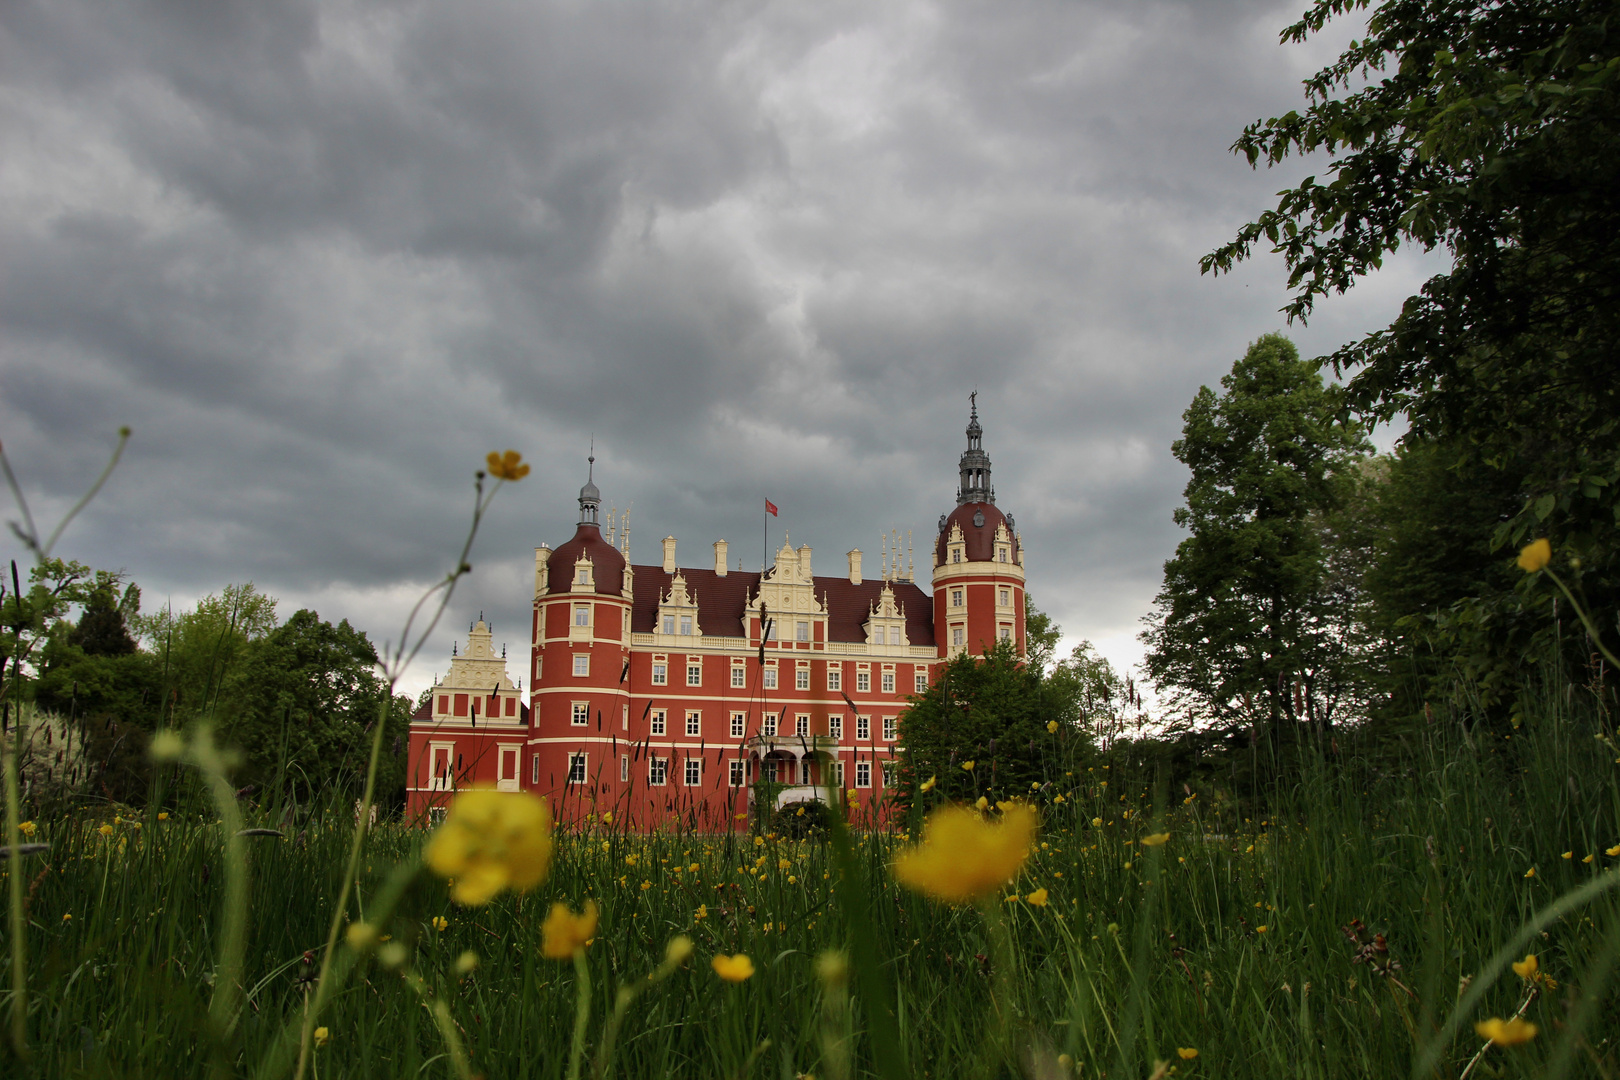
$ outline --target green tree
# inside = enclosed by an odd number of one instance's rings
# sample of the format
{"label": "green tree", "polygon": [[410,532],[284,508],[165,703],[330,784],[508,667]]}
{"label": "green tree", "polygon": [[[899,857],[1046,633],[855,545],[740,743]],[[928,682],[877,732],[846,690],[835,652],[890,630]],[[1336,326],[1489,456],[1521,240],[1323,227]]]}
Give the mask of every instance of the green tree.
{"label": "green tree", "polygon": [[[1408,444],[1442,442],[1464,476],[1479,478],[1484,500],[1515,485],[1513,514],[1491,528],[1498,548],[1549,533],[1567,555],[1580,555],[1588,595],[1610,607],[1617,597],[1617,518],[1620,500],[1620,170],[1620,11],[1612,0],[1387,0],[1370,15],[1367,34],[1305,83],[1306,108],[1248,126],[1232,148],[1251,163],[1277,166],[1292,154],[1326,156],[1331,182],[1309,177],[1280,193],[1279,202],[1202,261],[1205,271],[1225,272],[1262,244],[1281,254],[1290,273],[1289,318],[1308,316],[1319,298],[1351,287],[1402,245],[1449,252],[1453,264],[1406,300],[1396,321],[1326,358],[1338,372],[1352,372],[1346,403],[1368,419],[1409,418]],[[1318,0],[1282,39],[1299,43],[1367,0]]]}
{"label": "green tree", "polygon": [[1033,666],[1020,660],[1010,642],[998,642],[980,658],[963,653],[945,664],[944,670],[923,695],[913,696],[899,723],[901,759],[899,798],[905,804],[916,785],[936,776],[936,790],[953,799],[971,802],[983,795],[994,801],[1029,792],[1032,784],[1047,782],[1056,757],[1051,750],[1054,736],[1046,726],[1057,714],[1051,690]]}
{"label": "green tree", "polygon": [[149,616],[137,617],[131,623],[161,666],[168,721],[177,724],[220,712],[221,696],[252,645],[277,627],[276,600],[249,582],[227,585],[220,593],[204,596],[191,611],[176,612],[167,607]]}
{"label": "green tree", "polygon": [[1045,677],[1054,711],[1054,720],[1082,729],[1092,740],[1103,741],[1116,735],[1126,704],[1126,684],[1107,660],[1098,653],[1091,642],[1083,640],[1074,646],[1067,658],[1055,664]]}
{"label": "green tree", "polygon": [[1332,722],[1347,673],[1341,644],[1348,612],[1329,569],[1324,537],[1328,516],[1338,508],[1356,460],[1368,449],[1357,425],[1342,418],[1343,392],[1323,381],[1286,338],[1274,333],[1256,341],[1222,381],[1222,395],[1203,386],[1184,415],[1184,434],[1172,450],[1192,473],[1174,520],[1191,533],[1165,565],[1165,579],[1141,638],[1148,647],[1146,671],[1190,721],[1245,722],[1272,728],[1305,719],[1325,727]]}
{"label": "green tree", "polygon": [[1025,605],[1026,662],[1038,674],[1044,673],[1051,662],[1063,632],[1049,614],[1036,607],[1030,595],[1025,592]]}

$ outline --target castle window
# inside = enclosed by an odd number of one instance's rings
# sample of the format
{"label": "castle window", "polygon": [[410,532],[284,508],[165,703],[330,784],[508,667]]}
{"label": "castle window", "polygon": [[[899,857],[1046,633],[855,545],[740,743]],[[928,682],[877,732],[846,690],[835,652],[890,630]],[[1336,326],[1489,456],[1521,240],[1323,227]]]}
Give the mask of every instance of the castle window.
{"label": "castle window", "polygon": [[654,663],[652,666],[652,685],[667,685],[667,664],[663,663]]}
{"label": "castle window", "polygon": [[870,672],[857,672],[856,681],[856,688],[857,692],[862,693],[870,692]]}
{"label": "castle window", "polygon": [[587,566],[580,566],[577,570],[576,582],[580,584],[588,584],[590,580],[590,572]]}
{"label": "castle window", "polygon": [[896,717],[884,717],[881,722],[882,724],[882,738],[886,741],[894,741],[896,737]]}
{"label": "castle window", "polygon": [[998,547],[998,560],[1004,563],[1008,561],[1008,553],[1006,547]]}
{"label": "castle window", "polygon": [[885,627],[879,626],[872,629],[872,643],[881,645],[886,643]]}
{"label": "castle window", "polygon": [[744,713],[738,712],[732,712],[730,720],[730,734],[732,738],[742,738],[745,733],[746,718]]}
{"label": "castle window", "polygon": [[680,620],[680,633],[683,635],[691,635],[693,631],[692,616],[682,616]]}
{"label": "castle window", "polygon": [[951,553],[951,561],[954,563],[960,563],[962,560],[962,553],[960,549],[953,549]]}
{"label": "castle window", "polygon": [[882,777],[882,782],[883,786],[892,788],[895,784],[896,778],[896,763],[892,761],[886,761],[881,763]]}
{"label": "castle window", "polygon": [[842,687],[842,672],[840,668],[834,667],[830,667],[827,673],[827,689],[830,691],[841,691]]}
{"label": "castle window", "polygon": [[952,627],[952,645],[959,647],[964,645],[964,629],[961,627]]}
{"label": "castle window", "polygon": [[775,737],[777,734],[777,716],[773,715],[767,715],[762,719],[763,734],[768,737]]}
{"label": "castle window", "polygon": [[999,629],[999,636],[1001,641],[1008,642],[1012,640],[1012,630],[1010,626],[1006,625],[1002,625]]}
{"label": "castle window", "polygon": [[702,672],[701,661],[697,662],[689,662],[686,669],[687,675],[686,681],[688,686],[700,686],[702,681]]}
{"label": "castle window", "polygon": [[570,755],[569,763],[568,784],[583,784],[587,777],[587,768],[586,753],[575,753]]}
{"label": "castle window", "polygon": [[689,711],[686,715],[686,720],[685,729],[687,737],[697,737],[701,735],[701,714],[697,711]]}
{"label": "castle window", "polygon": [[956,589],[951,591],[951,606],[956,607],[962,607],[964,603],[964,591],[960,589]]}
{"label": "castle window", "polygon": [[998,603],[1002,606],[1010,606],[1011,602],[1010,595],[1010,590],[1002,588],[999,592],[999,598]]}
{"label": "castle window", "polygon": [[673,635],[675,632],[675,616],[672,614],[667,614],[663,616],[662,623],[663,628],[662,632],[667,635]]}
{"label": "castle window", "polygon": [[577,677],[589,676],[589,666],[590,658],[588,654],[579,654],[573,656],[573,674]]}
{"label": "castle window", "polygon": [[665,735],[666,731],[666,714],[665,710],[660,709],[652,711],[650,719],[650,728],[651,734],[661,736]]}
{"label": "castle window", "polygon": [[668,758],[662,758],[654,757],[649,759],[649,784],[653,786],[665,786],[667,781]]}
{"label": "castle window", "polygon": [[590,625],[590,609],[588,605],[577,605],[574,609],[574,626],[586,627]]}
{"label": "castle window", "polygon": [[685,774],[685,782],[687,786],[697,786],[701,784],[702,761],[697,758],[687,757],[684,762]]}
{"label": "castle window", "polygon": [[806,714],[797,714],[795,723],[796,727],[795,733],[798,737],[808,737],[810,733],[809,730],[810,717]]}
{"label": "castle window", "polygon": [[796,681],[795,685],[797,690],[809,690],[810,686],[810,671],[806,668],[799,668],[796,673]]}
{"label": "castle window", "polygon": [[628,754],[622,754],[620,765],[620,782],[628,782],[629,778],[629,774],[630,758]]}
{"label": "castle window", "polygon": [[731,669],[731,686],[734,688],[744,688],[746,685],[746,669],[742,666],[733,666]]}
{"label": "castle window", "polygon": [[895,691],[895,674],[892,672],[884,672],[881,677],[881,682],[882,692],[888,694],[893,694]]}
{"label": "castle window", "polygon": [[538,753],[531,756],[531,785],[538,785],[540,781],[540,756]]}
{"label": "castle window", "polygon": [[926,693],[928,686],[928,677],[926,672],[918,671],[915,675],[915,693],[922,694]]}
{"label": "castle window", "polygon": [[870,722],[869,718],[857,716],[856,725],[856,737],[857,741],[870,741]]}
{"label": "castle window", "polygon": [[732,759],[729,763],[729,782],[731,787],[742,787],[745,782],[745,762],[741,759]]}
{"label": "castle window", "polygon": [[777,679],[777,669],[774,667],[766,667],[763,672],[763,687],[766,689],[777,689],[778,684]]}
{"label": "castle window", "polygon": [[573,702],[571,710],[571,722],[573,726],[588,726],[589,714],[589,707],[587,702]]}
{"label": "castle window", "polygon": [[796,641],[806,642],[810,640],[809,631],[809,623],[806,621],[799,621],[796,625]]}
{"label": "castle window", "polygon": [[837,715],[829,717],[829,734],[832,739],[841,739],[843,735],[843,718]]}
{"label": "castle window", "polygon": [[871,785],[871,765],[870,761],[858,761],[856,764],[856,788],[869,788]]}

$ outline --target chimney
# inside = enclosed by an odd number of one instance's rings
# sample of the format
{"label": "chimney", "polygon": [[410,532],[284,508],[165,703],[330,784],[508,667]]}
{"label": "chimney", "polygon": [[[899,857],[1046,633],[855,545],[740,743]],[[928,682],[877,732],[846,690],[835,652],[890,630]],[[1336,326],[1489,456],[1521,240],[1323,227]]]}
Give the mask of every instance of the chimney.
{"label": "chimney", "polygon": [[540,596],[545,594],[547,587],[547,571],[551,550],[545,544],[535,548],[535,595]]}
{"label": "chimney", "polygon": [[713,546],[714,552],[714,571],[717,577],[727,576],[727,558],[728,544],[726,540],[721,539],[714,542]]}
{"label": "chimney", "polygon": [[667,535],[662,541],[663,551],[663,570],[667,573],[673,573],[676,569],[676,538]]}
{"label": "chimney", "polygon": [[850,583],[858,585],[862,583],[862,553],[858,548],[847,552]]}
{"label": "chimney", "polygon": [[807,544],[801,546],[798,552],[799,556],[799,565],[801,580],[808,581],[812,580],[812,569],[811,565],[812,551],[811,547]]}

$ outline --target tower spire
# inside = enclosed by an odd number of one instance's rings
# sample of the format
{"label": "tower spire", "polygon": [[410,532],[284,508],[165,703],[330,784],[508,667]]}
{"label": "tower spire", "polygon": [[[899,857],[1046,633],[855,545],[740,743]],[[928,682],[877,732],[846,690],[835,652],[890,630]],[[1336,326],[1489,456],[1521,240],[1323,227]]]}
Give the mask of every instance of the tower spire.
{"label": "tower spire", "polygon": [[590,454],[588,458],[588,482],[581,488],[579,497],[580,513],[580,524],[599,525],[600,491],[594,483],[594,438],[592,438]]}
{"label": "tower spire", "polygon": [[982,429],[977,414],[976,403],[977,391],[970,394],[970,421],[966,429],[967,447],[961,457],[959,467],[960,480],[957,498],[959,504],[972,502],[995,503],[995,497],[991,477],[991,462],[982,447]]}

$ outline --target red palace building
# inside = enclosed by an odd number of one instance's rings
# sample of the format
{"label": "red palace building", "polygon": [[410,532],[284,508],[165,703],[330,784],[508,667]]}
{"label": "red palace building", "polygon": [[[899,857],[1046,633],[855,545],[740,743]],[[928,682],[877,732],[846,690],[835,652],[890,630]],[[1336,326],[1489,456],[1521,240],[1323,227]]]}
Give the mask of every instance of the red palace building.
{"label": "red palace building", "polygon": [[1023,552],[1013,519],[998,509],[975,406],[961,460],[957,507],[939,519],[929,593],[920,588],[897,546],[877,577],[865,577],[859,549],[847,553],[847,572],[832,577],[813,574],[811,547],[783,545],[764,574],[729,568],[727,541],[715,541],[711,566],[679,567],[674,537],[663,539],[661,564],[630,565],[628,529],[599,523],[600,491],[590,479],[580,492],[577,531],[558,548],[536,548],[527,702],[481,620],[410,726],[408,817],[429,822],[440,816],[454,790],[474,783],[546,795],[560,821],[610,813],[630,828],[649,829],[670,822],[709,832],[744,827],[762,798],[781,808],[821,798],[820,790],[833,784],[850,792],[852,807],[874,812],[893,780],[899,734],[909,695],[923,693],[945,659],[1008,639],[1025,652]]}

